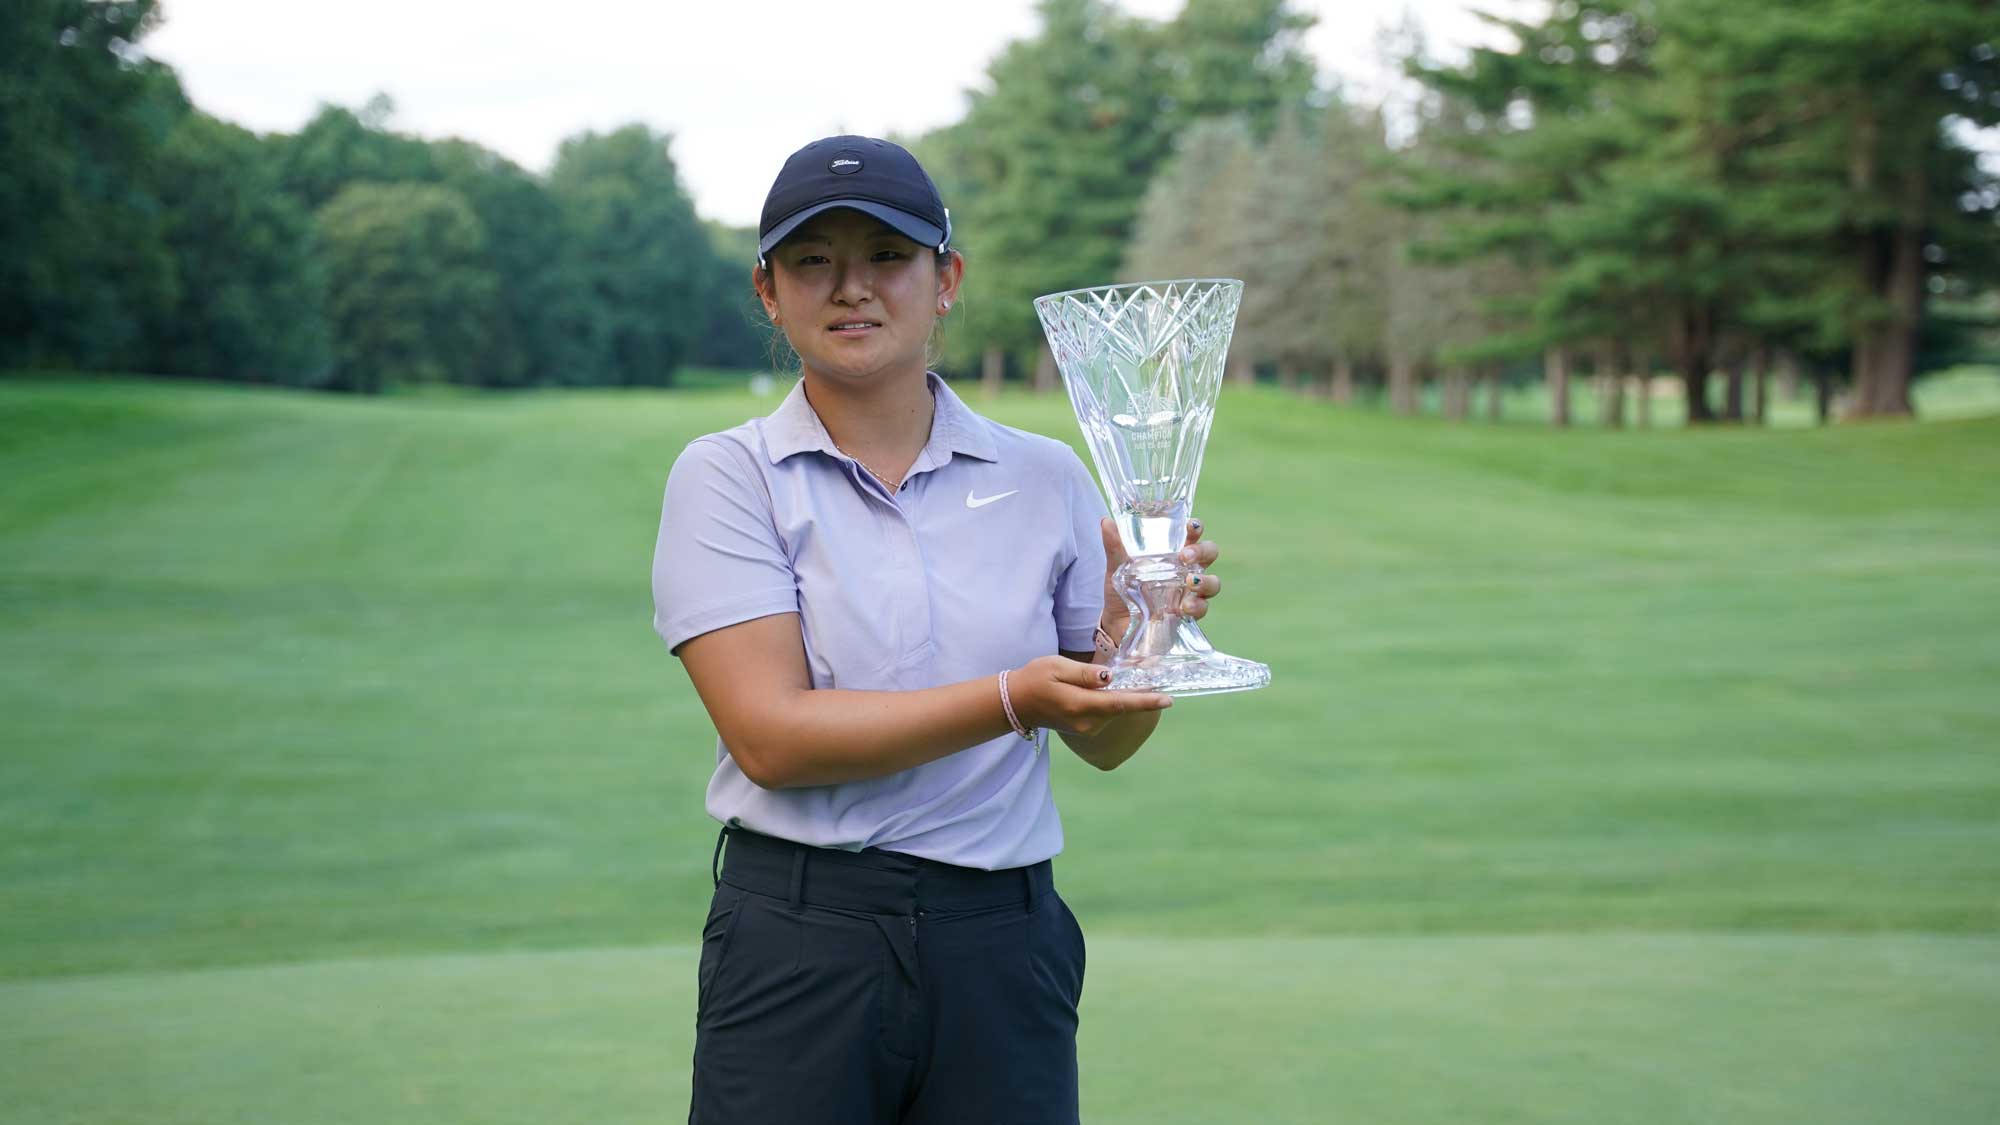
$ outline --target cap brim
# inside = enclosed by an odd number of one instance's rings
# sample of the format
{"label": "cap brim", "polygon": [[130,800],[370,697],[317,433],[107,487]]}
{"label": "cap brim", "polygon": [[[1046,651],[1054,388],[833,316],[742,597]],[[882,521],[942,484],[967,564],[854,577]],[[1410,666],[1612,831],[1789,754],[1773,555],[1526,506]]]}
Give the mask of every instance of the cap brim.
{"label": "cap brim", "polygon": [[806,221],[829,210],[840,208],[852,209],[877,218],[913,241],[929,247],[936,247],[946,238],[944,229],[905,211],[869,200],[855,199],[837,199],[817,203],[781,221],[759,240],[758,253],[761,258]]}

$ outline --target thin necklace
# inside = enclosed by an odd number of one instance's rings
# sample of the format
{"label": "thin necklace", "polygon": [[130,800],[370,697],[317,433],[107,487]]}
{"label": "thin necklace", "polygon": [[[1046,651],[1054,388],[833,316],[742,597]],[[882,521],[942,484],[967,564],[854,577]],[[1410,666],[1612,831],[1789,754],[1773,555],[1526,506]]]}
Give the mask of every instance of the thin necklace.
{"label": "thin necklace", "polygon": [[[878,471],[834,441],[835,448],[858,464],[884,484],[893,495],[899,493],[901,481],[892,479]],[[933,412],[931,421],[927,425],[927,435],[930,426],[934,425],[936,409],[935,395],[933,395]],[[829,441],[832,441],[829,433]]]}
{"label": "thin necklace", "polygon": [[899,492],[900,482],[892,479],[868,465],[858,457],[847,451],[836,442],[835,447],[885,484],[893,494]]}

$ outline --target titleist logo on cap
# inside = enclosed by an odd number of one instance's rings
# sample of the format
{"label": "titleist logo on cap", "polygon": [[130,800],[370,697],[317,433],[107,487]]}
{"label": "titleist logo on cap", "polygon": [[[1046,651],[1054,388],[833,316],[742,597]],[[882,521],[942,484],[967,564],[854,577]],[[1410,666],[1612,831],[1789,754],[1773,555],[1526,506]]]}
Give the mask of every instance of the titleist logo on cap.
{"label": "titleist logo on cap", "polygon": [[829,172],[841,175],[848,175],[859,171],[864,166],[856,153],[842,153],[833,160],[828,166]]}

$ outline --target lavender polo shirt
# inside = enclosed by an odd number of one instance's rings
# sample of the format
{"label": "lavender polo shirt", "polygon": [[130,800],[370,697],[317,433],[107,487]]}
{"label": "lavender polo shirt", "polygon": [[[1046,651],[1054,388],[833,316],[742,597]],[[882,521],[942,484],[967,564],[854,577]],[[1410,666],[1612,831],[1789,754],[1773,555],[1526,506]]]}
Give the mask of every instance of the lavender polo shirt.
{"label": "lavender polo shirt", "polygon": [[[690,442],[669,473],[653,563],[654,628],[671,651],[701,633],[772,614],[797,613],[813,688],[883,691],[918,690],[985,676],[1061,650],[1089,650],[1102,605],[1105,556],[1097,523],[1106,510],[1089,472],[1069,447],[1053,439],[998,424],[973,413],[939,376],[926,374],[936,405],[930,437],[896,494],[835,447],[798,382],[774,413]],[[1051,789],[1045,730],[1033,745],[1012,733],[893,775],[840,784],[766,791],[748,780],[719,739],[705,807],[720,822],[803,843],[853,851],[874,846],[974,868],[1001,869],[1032,864],[1062,851],[1063,833]]]}

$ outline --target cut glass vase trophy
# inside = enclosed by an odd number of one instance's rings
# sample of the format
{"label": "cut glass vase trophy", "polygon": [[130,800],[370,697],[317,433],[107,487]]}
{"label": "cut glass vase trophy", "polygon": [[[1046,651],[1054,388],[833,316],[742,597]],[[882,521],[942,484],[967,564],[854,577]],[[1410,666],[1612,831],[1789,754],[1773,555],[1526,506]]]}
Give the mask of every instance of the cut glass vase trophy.
{"label": "cut glass vase trophy", "polygon": [[1106,286],[1044,295],[1034,302],[1098,472],[1128,558],[1113,580],[1131,611],[1131,623],[1110,666],[1110,689],[1201,695],[1261,688],[1270,682],[1269,666],[1215,651],[1194,620],[1179,613],[1187,577],[1198,569],[1181,562],[1196,484],[1219,393],[1242,288],[1238,279],[1193,279]]}

